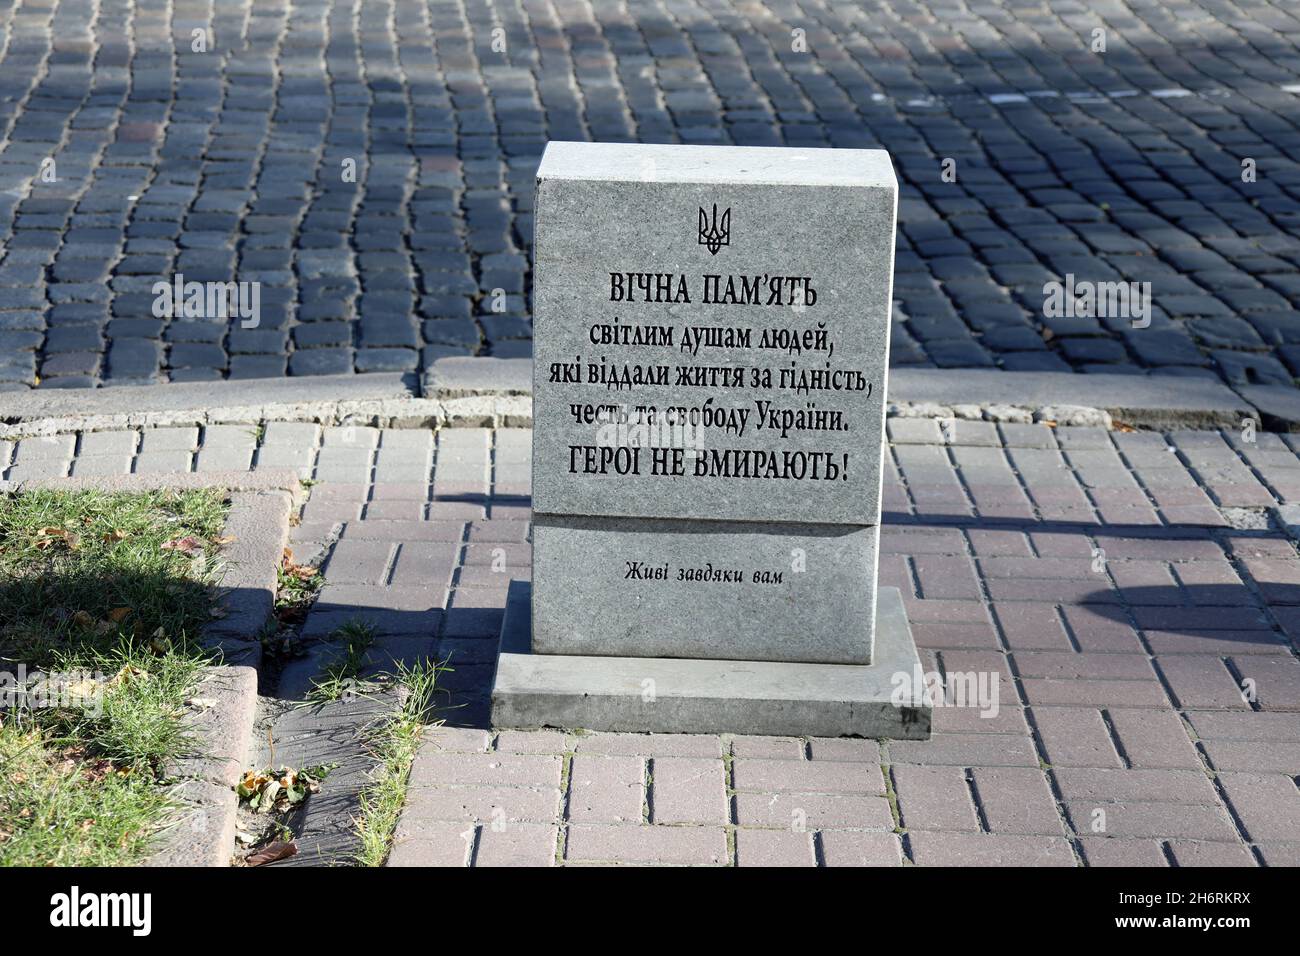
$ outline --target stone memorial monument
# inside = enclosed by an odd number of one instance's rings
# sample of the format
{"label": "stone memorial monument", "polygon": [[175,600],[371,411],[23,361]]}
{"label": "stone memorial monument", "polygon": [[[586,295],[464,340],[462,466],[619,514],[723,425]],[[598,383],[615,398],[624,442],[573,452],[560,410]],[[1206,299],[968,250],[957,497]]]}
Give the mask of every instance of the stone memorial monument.
{"label": "stone memorial monument", "polygon": [[927,737],[931,712],[900,594],[876,584],[897,184],[887,152],[870,150],[554,143],[547,146],[537,177],[534,284],[533,581],[511,583],[492,700],[494,726],[642,731]]}

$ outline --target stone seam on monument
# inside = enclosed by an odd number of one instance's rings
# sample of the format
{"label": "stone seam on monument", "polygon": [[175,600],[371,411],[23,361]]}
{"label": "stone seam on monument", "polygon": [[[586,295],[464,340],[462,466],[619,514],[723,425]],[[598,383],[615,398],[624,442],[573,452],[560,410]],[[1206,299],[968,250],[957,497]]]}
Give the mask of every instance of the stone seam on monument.
{"label": "stone seam on monument", "polygon": [[[860,671],[876,698],[836,692],[843,722],[816,716],[817,726],[882,729],[889,716],[862,717],[881,693],[880,670],[871,668],[876,615],[891,621],[890,665],[916,658],[900,603],[878,611],[876,584],[889,323],[897,186],[887,154],[880,151],[551,143],[538,171],[534,282],[534,550],[530,654],[502,653],[494,693],[494,722],[528,720],[518,708],[523,669],[545,685],[560,661],[600,682],[630,680],[638,666],[656,670],[650,697],[690,685],[693,700],[707,702],[714,686],[720,707],[684,707],[657,729],[744,713],[725,706],[745,664],[757,687],[784,674],[794,685],[813,687],[820,667],[848,667],[830,683],[838,688]],[[907,709],[905,736],[928,734],[929,712],[917,695]],[[516,587],[506,627],[522,628]],[[807,708],[812,693],[789,701]],[[579,707],[554,720],[577,720]],[[528,699],[547,698],[541,686]]]}

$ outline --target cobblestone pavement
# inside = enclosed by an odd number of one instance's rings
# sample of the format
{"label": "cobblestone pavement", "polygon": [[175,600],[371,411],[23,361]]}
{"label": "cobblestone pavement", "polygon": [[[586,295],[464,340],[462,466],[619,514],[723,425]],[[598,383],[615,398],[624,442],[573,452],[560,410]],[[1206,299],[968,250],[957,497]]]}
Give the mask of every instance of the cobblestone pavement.
{"label": "cobblestone pavement", "polygon": [[[987,3],[664,0],[624,4],[578,0],[256,0],[0,0],[0,389],[423,368],[441,354],[529,354],[528,266],[533,168],[547,138],[889,148],[902,181],[893,360],[902,365],[1162,372],[1289,385],[1300,370],[1300,166],[1300,14],[1291,2],[991,2]],[[260,323],[154,317],[154,282],[260,282]],[[1150,282],[1151,326],[1134,329],[1129,318],[1045,316],[1043,284],[1071,276],[1078,282]]]}
{"label": "cobblestone pavement", "polygon": [[979,864],[1300,865],[1300,554],[1269,514],[1279,503],[1300,501],[1300,436],[1194,431],[1160,433],[959,422],[947,441],[934,420],[893,419],[885,482],[881,582],[901,588],[926,666],[947,674],[985,675],[999,690],[996,716],[966,705],[936,708],[934,739],[924,742],[487,730],[487,689],[509,578],[529,578],[529,431],[323,429],[306,423],[159,429],[26,439],[0,465],[9,479],[148,470],[290,467],[317,480],[292,535],[298,556],[325,558],[325,585],[304,630],[319,638],[358,615],[378,627],[377,651],[392,658],[450,655],[444,728],[430,732],[416,764],[392,864],[600,863]]}

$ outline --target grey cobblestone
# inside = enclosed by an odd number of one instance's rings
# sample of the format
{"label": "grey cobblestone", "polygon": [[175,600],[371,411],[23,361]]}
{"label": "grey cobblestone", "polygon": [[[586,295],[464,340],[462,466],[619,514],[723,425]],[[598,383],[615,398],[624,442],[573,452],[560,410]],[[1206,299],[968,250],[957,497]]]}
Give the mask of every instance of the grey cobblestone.
{"label": "grey cobblestone", "polygon": [[[1181,5],[1123,2],[1104,12],[1039,3],[951,10],[932,2],[786,5],[764,2],[722,12],[703,2],[608,5],[580,0],[556,9],[462,0],[364,5],[348,0],[265,8],[239,0],[183,11],[210,40],[205,53],[169,44],[171,7],[110,11],[62,0],[5,19],[7,43],[0,59],[9,105],[0,120],[5,255],[0,260],[0,388],[81,386],[422,368],[441,355],[528,356],[532,172],[547,139],[889,148],[901,178],[893,360],[900,365],[1212,375],[1249,387],[1292,383],[1300,370],[1300,343],[1290,318],[1300,301],[1296,17],[1282,0],[1253,0],[1229,12],[1203,0]],[[1134,328],[1126,318],[1045,315],[1043,284],[1070,274],[1084,282],[1152,282],[1150,327]],[[155,317],[153,283],[185,280],[261,282],[259,326],[195,315]],[[1096,27],[1106,29],[1107,51],[1092,50]],[[484,42],[503,26],[504,52]],[[1243,159],[1256,161],[1255,178],[1242,177]]]}

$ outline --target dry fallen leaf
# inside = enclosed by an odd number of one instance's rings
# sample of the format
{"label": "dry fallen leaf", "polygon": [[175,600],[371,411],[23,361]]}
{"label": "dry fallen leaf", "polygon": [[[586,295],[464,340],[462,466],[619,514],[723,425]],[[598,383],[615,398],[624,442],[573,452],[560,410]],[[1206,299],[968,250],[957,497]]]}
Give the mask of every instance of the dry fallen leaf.
{"label": "dry fallen leaf", "polygon": [[114,623],[119,623],[127,617],[131,612],[131,608],[125,606],[112,609],[107,615],[108,620]]}
{"label": "dry fallen leaf", "polygon": [[264,848],[249,855],[245,861],[248,866],[258,866],[274,862],[297,855],[298,849],[295,841],[275,841]]}
{"label": "dry fallen leaf", "polygon": [[319,570],[309,565],[298,564],[294,561],[293,554],[290,548],[286,547],[283,551],[282,562],[282,571],[287,575],[301,581],[309,581],[318,575]]}
{"label": "dry fallen leaf", "polygon": [[178,551],[185,554],[190,554],[202,550],[202,542],[193,536],[184,536],[186,537],[168,540],[161,545],[161,550],[174,551]]}
{"label": "dry fallen leaf", "polygon": [[117,528],[102,535],[102,539],[104,543],[109,544],[123,540],[127,537],[126,533]]}
{"label": "dry fallen leaf", "polygon": [[60,543],[74,549],[79,541],[78,537],[62,528],[54,527],[45,527],[38,530],[34,542],[34,547],[39,550],[46,550]]}
{"label": "dry fallen leaf", "polygon": [[271,779],[269,775],[250,770],[245,772],[241,779],[241,785],[249,791],[254,792],[260,788]]}
{"label": "dry fallen leaf", "polygon": [[84,700],[91,701],[99,689],[99,683],[92,679],[86,679],[67,685],[66,690],[71,699],[76,700]]}
{"label": "dry fallen leaf", "polygon": [[145,670],[128,665],[124,665],[112,679],[108,681],[106,686],[112,688],[118,687],[134,680],[147,680],[150,675]]}

